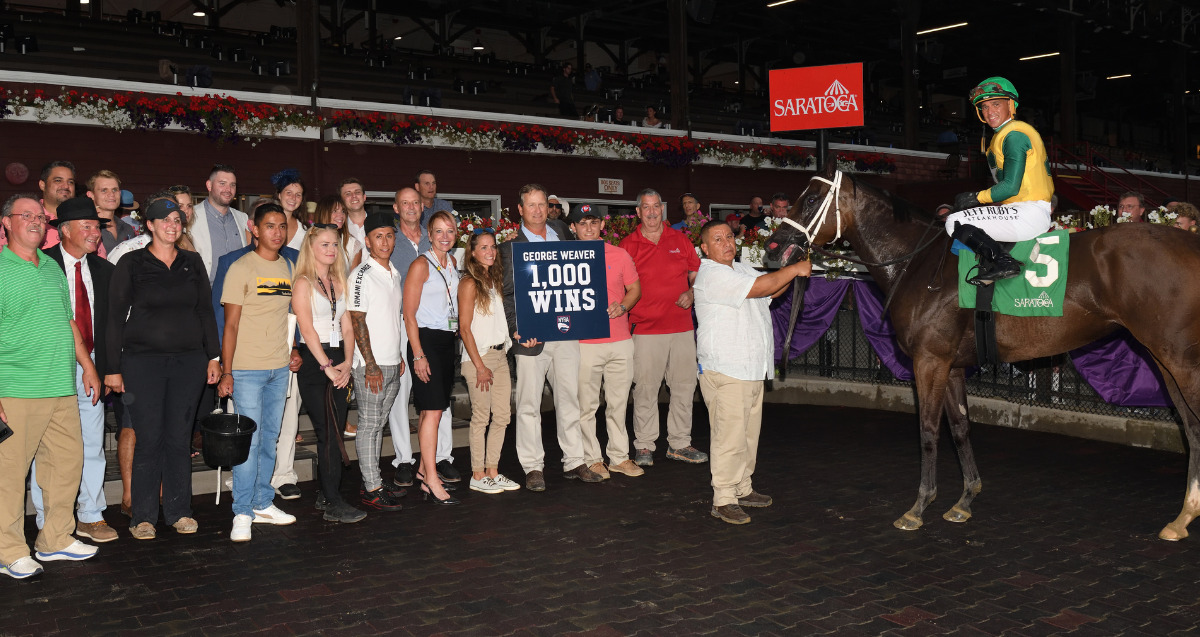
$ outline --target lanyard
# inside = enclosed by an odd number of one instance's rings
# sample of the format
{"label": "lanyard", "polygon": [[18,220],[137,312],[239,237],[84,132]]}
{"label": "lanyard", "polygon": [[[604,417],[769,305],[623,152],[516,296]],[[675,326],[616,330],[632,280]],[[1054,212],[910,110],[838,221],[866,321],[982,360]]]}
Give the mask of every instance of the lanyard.
{"label": "lanyard", "polygon": [[320,276],[316,276],[317,280],[323,294],[329,300],[331,308],[331,325],[330,340],[332,343],[333,337],[337,329],[336,306],[336,301],[326,287]]}
{"label": "lanyard", "polygon": [[450,303],[451,317],[453,318],[458,316],[456,303],[451,292],[448,280],[442,272],[443,268],[432,258],[426,252],[425,256],[438,272],[445,284],[449,303]]}

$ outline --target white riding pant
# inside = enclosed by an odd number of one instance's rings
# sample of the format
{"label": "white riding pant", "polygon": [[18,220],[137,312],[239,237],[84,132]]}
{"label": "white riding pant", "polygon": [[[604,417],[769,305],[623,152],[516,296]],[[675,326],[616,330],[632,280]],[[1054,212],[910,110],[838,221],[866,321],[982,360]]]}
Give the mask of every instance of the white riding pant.
{"label": "white riding pant", "polygon": [[1006,204],[987,204],[953,213],[946,217],[945,225],[947,233],[952,236],[956,222],[977,227],[987,233],[992,239],[1002,242],[1016,242],[1031,239],[1051,230],[1051,212],[1050,203],[1045,201],[1023,201]]}

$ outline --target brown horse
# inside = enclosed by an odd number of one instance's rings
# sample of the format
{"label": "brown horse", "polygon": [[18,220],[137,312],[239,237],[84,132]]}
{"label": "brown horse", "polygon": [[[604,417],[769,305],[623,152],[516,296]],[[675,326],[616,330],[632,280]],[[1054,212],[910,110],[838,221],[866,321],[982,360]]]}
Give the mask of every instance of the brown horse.
{"label": "brown horse", "polygon": [[[948,253],[951,241],[941,222],[871,186],[834,171],[831,166],[813,178],[767,246],[767,260],[787,264],[804,258],[810,245],[821,246],[840,237],[848,240],[881,288],[891,297],[890,314],[900,347],[913,359],[919,414],[922,468],[918,497],[913,507],[893,524],[903,530],[919,529],[924,511],[936,496],[936,456],[941,412],[946,412],[964,476],[964,490],[959,500],[943,517],[950,522],[964,522],[971,517],[970,504],[982,486],[970,443],[963,368],[977,364],[972,310],[959,308],[957,297],[957,257]],[[1179,516],[1159,533],[1162,539],[1177,540],[1187,536],[1187,525],[1200,514],[1200,418],[1187,401],[1200,401],[1200,294],[1189,277],[1173,276],[1175,272],[1200,272],[1200,237],[1173,228],[1144,223],[1124,224],[1071,235],[1066,296],[1061,318],[996,317],[996,340],[1001,360],[1009,363],[1064,353],[1125,327],[1153,354],[1183,423],[1190,449],[1188,476],[1183,507]]]}

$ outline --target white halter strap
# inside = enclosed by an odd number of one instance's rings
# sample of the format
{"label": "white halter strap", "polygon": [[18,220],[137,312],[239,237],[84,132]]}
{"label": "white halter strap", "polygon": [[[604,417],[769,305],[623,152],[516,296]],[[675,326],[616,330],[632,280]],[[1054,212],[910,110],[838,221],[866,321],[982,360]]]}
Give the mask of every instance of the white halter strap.
{"label": "white halter strap", "polygon": [[841,221],[839,197],[843,174],[840,170],[834,172],[832,181],[816,176],[811,179],[829,184],[830,188],[816,213],[806,228],[790,218],[784,218],[783,222],[792,226],[805,235],[812,246],[817,232],[824,223],[828,215],[831,203],[833,205],[836,222],[836,233],[833,241],[840,240],[842,227]]}

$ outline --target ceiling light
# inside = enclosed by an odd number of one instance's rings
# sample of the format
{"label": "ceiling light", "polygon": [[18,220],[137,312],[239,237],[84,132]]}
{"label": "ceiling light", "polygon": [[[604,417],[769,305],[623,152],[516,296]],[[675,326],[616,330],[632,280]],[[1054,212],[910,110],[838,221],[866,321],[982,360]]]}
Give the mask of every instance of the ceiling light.
{"label": "ceiling light", "polygon": [[916,35],[922,35],[939,31],[951,29],[961,27],[967,26],[969,24],[966,22],[959,23],[943,26],[924,30],[916,32]]}
{"label": "ceiling light", "polygon": [[766,6],[769,8],[774,7],[790,3],[796,0],[778,0],[777,2],[770,3]]}
{"label": "ceiling light", "polygon": [[1131,74],[1123,74],[1119,75],[1109,76],[1105,79],[1111,80],[1116,79],[1128,78],[1131,77]]}
{"label": "ceiling light", "polygon": [[1060,55],[1060,52],[1055,52],[1049,53],[1042,54],[1023,57],[1018,59],[1020,61],[1025,61],[1056,56]]}
{"label": "ceiling light", "polygon": [[402,39],[402,35],[398,35],[393,39],[397,41],[398,41]]}
{"label": "ceiling light", "polygon": [[195,17],[205,17],[206,13],[203,11],[196,11],[191,14]]}
{"label": "ceiling light", "polygon": [[485,49],[485,48],[482,43],[478,38],[472,48],[473,50],[477,51],[481,51]]}

